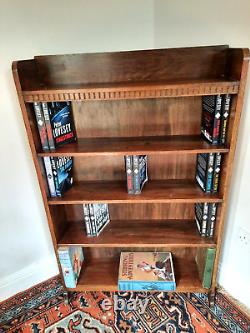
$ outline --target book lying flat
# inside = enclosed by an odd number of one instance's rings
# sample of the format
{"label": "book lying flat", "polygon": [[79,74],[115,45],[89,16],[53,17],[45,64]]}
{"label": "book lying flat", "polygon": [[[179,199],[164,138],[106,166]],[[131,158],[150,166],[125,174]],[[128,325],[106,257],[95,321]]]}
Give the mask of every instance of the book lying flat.
{"label": "book lying flat", "polygon": [[120,262],[118,282],[118,290],[124,290],[143,291],[158,290],[171,291],[176,289],[176,286],[174,272],[171,252],[122,252],[120,258]]}

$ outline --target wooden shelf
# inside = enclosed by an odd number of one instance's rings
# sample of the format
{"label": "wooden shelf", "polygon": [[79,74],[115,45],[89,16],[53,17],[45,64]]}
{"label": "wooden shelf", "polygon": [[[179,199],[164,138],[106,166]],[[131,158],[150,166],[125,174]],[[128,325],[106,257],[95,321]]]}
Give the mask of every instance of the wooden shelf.
{"label": "wooden shelf", "polygon": [[229,147],[217,146],[211,145],[202,139],[200,135],[185,135],[175,135],[173,136],[147,137],[107,138],[94,138],[78,139],[76,143],[71,143],[61,147],[58,147],[56,151],[46,152],[39,152],[37,156],[76,156],[117,155],[133,155],[148,154],[155,155],[171,153],[190,153],[197,154],[195,153],[218,152],[225,153],[229,151]]}
{"label": "wooden shelf", "polygon": [[59,246],[63,246],[78,245],[84,247],[159,247],[163,246],[178,247],[212,247],[216,245],[212,239],[201,237],[197,230],[196,224],[194,220],[132,220],[121,220],[113,221],[113,219],[98,237],[88,237],[87,238],[83,221],[77,222],[69,222],[65,231],[58,243]]}
{"label": "wooden shelf", "polygon": [[25,102],[45,101],[52,101],[97,100],[135,99],[140,98],[175,97],[199,95],[226,94],[226,93],[237,94],[239,87],[239,80],[211,79],[188,79],[186,80],[165,81],[153,82],[125,82],[111,83],[87,84],[88,85],[80,84],[54,85],[38,87],[40,83],[36,82],[34,84],[34,89],[23,91],[23,97]]}
{"label": "wooden shelf", "polygon": [[[118,291],[118,276],[119,262],[118,258],[107,258],[105,259],[95,259],[94,261],[88,260],[85,261],[76,288],[68,290],[75,291]],[[173,261],[175,274],[176,284],[177,287],[176,292],[207,292],[207,290],[202,287],[199,277],[195,261],[191,258],[179,258],[174,256]]]}
{"label": "wooden shelf", "polygon": [[125,181],[96,181],[76,182],[73,187],[69,190],[60,198],[49,198],[48,201],[49,205],[71,204],[94,203],[96,202],[101,203],[166,203],[176,202],[181,203],[210,202],[222,202],[222,198],[220,194],[205,194],[193,180],[179,179],[177,180],[150,180],[145,186],[141,194],[137,195],[129,195],[126,190],[126,185]]}

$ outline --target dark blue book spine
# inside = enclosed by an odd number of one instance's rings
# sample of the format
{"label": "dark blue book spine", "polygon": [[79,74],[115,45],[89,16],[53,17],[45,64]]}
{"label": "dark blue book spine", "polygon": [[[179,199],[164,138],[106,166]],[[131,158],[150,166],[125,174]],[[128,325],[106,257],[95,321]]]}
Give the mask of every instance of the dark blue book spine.
{"label": "dark blue book spine", "polygon": [[206,179],[206,191],[207,193],[211,193],[212,191],[213,178],[214,166],[214,153],[209,153],[208,158],[207,166]]}

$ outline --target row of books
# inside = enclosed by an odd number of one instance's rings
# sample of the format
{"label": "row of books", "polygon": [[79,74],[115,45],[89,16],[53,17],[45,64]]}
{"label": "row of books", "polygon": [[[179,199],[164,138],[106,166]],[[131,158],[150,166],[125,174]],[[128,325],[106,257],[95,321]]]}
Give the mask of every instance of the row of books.
{"label": "row of books", "polygon": [[[118,279],[118,291],[152,291],[157,290],[172,291],[176,290],[176,286],[173,261],[171,252],[121,252]],[[75,288],[80,274],[82,265],[84,260],[84,256],[82,248],[78,246],[72,246],[68,247],[58,247],[58,255],[64,279],[65,284],[67,288]],[[199,273],[203,288],[211,288],[211,283],[215,253],[215,248],[201,248],[197,250],[195,259],[197,263]]]}
{"label": "row of books", "polygon": [[35,113],[37,125],[39,133],[42,149],[45,151],[55,150],[59,146],[63,145],[67,143],[76,141],[76,133],[73,118],[72,108],[70,102],[34,102],[33,105]]}
{"label": "row of books", "polygon": [[206,139],[212,144],[221,145],[225,144],[226,140],[228,125],[228,121],[230,112],[231,96],[230,94],[222,95],[217,95],[202,96],[202,111],[201,128],[201,132],[205,139]]}
{"label": "row of books", "polygon": [[126,155],[125,158],[125,168],[127,179],[127,188],[128,194],[140,194],[144,185],[148,180],[147,161],[147,155]]}
{"label": "row of books", "polygon": [[213,237],[215,228],[217,209],[217,204],[215,203],[210,203],[204,202],[206,203],[196,203],[195,206],[195,219],[197,226],[199,232],[201,236],[206,237]]}
{"label": "row of books", "polygon": [[73,182],[73,157],[44,157],[43,159],[45,168],[48,186],[51,197],[60,197],[72,186]]}
{"label": "row of books", "polygon": [[83,206],[84,218],[86,233],[87,237],[97,237],[107,225],[110,221],[109,211],[108,208],[108,204],[105,204],[98,203],[94,204],[84,204]]}
{"label": "row of books", "polygon": [[204,192],[209,193],[216,193],[218,192],[220,176],[221,167],[222,159],[222,154],[220,153],[199,153],[201,154],[197,154],[196,173],[196,180]]}

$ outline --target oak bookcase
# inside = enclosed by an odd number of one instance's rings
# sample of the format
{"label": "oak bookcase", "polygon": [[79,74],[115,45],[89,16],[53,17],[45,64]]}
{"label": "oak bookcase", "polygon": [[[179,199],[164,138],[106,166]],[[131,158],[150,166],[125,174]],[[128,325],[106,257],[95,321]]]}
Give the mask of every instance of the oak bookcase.
{"label": "oak bookcase", "polygon": [[[216,284],[216,279],[231,177],[238,130],[242,107],[249,57],[248,49],[233,48],[224,45],[216,46],[104,53],[38,56],[33,59],[13,62],[13,74],[45,208],[55,252],[59,245],[79,245],[84,247],[85,260],[76,290],[93,291],[116,291],[117,287],[119,254],[123,250],[172,251],[178,292],[208,292],[213,300]],[[32,104],[36,101],[72,101],[73,112],[78,141],[59,148],[54,152],[42,152]],[[201,95],[233,94],[226,146],[212,146],[200,137],[201,111]],[[42,160],[42,156],[74,156],[74,186],[61,198],[50,198]],[[194,180],[197,153],[219,152],[224,153],[219,193],[212,195],[204,194]],[[147,154],[149,158],[149,181],[140,195],[128,195],[126,191],[126,175],[124,169],[124,158],[125,154]],[[89,238],[85,236],[82,203],[104,202],[109,204],[111,222],[98,238]],[[219,206],[215,233],[213,239],[199,236],[194,219],[194,206],[195,202],[218,202]],[[194,258],[199,247],[216,247],[216,254],[211,289],[203,289]]]}

